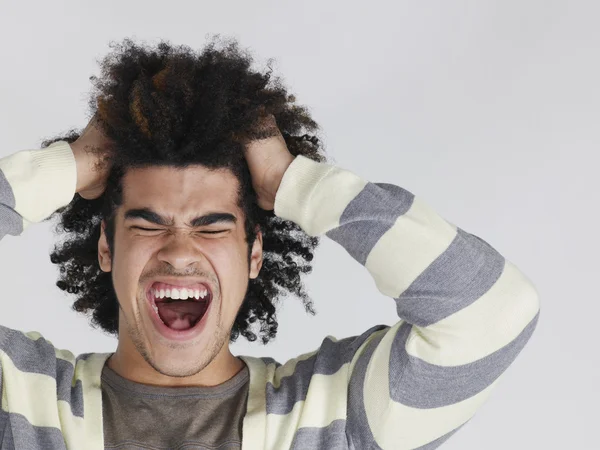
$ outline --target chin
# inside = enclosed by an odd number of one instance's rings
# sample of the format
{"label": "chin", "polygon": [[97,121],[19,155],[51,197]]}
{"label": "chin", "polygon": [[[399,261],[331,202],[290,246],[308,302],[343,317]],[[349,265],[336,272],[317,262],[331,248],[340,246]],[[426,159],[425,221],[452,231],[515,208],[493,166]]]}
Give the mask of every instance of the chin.
{"label": "chin", "polygon": [[190,377],[196,375],[206,368],[210,363],[212,361],[196,361],[192,364],[182,364],[181,361],[174,360],[170,361],[165,361],[161,364],[153,364],[149,360],[149,362],[156,371],[165,376],[181,378]]}
{"label": "chin", "polygon": [[149,364],[158,372],[166,376],[175,377],[187,377],[195,375],[203,370],[219,357],[220,352],[227,340],[228,335],[224,337],[218,332],[213,333],[206,333],[213,339],[205,340],[203,335],[197,340],[184,343],[165,340],[161,338],[149,340],[150,348],[148,353],[144,357]]}

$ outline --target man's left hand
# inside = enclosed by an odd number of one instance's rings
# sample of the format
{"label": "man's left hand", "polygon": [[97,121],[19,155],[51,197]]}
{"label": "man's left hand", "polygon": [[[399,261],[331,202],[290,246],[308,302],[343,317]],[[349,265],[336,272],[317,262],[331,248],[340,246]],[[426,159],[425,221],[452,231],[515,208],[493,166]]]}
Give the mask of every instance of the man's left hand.
{"label": "man's left hand", "polygon": [[250,140],[245,145],[245,155],[249,168],[252,179],[252,183],[258,197],[258,203],[261,208],[265,210],[274,210],[275,198],[285,172],[295,158],[289,151],[282,135],[276,123],[275,119],[272,115],[265,119],[261,133],[271,136],[266,138]]}

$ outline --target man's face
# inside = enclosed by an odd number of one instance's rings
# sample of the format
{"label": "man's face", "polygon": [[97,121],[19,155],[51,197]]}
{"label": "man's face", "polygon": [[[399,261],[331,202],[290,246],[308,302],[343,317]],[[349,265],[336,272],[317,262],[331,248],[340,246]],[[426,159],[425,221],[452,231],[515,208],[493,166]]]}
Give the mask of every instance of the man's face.
{"label": "man's face", "polygon": [[[162,166],[129,170],[123,178],[123,204],[116,210],[114,241],[114,254],[110,255],[103,230],[99,244],[99,254],[102,270],[112,271],[113,284],[120,305],[119,322],[119,350],[133,358],[141,357],[157,371],[164,375],[178,377],[195,375],[228,349],[230,331],[246,292],[249,278],[257,277],[262,261],[262,238],[260,234],[252,246],[251,260],[248,265],[248,245],[246,241],[244,213],[238,205],[239,180],[228,169],[210,170],[199,164],[183,169]],[[187,294],[188,300],[180,299]]]}

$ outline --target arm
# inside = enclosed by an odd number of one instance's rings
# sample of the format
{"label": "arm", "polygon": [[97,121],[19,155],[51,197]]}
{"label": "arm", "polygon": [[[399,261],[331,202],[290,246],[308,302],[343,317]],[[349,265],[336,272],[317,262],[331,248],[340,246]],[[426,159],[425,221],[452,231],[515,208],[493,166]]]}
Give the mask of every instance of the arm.
{"label": "arm", "polygon": [[[40,404],[40,393],[52,395],[58,388],[46,390],[45,387],[51,387],[51,378],[38,374],[55,375],[55,381],[60,385],[59,372],[66,376],[61,385],[71,387],[71,380],[67,378],[69,364],[56,357],[54,347],[35,332],[24,333],[0,325],[0,391],[2,399],[0,406],[0,448],[31,448],[35,446],[33,435],[48,444],[61,442],[59,428],[51,428],[61,424],[51,415],[38,411],[34,415],[30,405]],[[24,150],[0,159],[0,240],[6,235],[19,235],[32,223],[41,221],[57,209],[69,203],[75,192],[76,181],[75,158],[67,142],[59,142],[43,150]],[[15,422],[15,418],[19,418],[23,433],[13,433],[11,427]],[[33,390],[26,387],[35,385],[37,389]],[[23,442],[24,434],[28,443]],[[9,256],[3,255],[8,262]]]}
{"label": "arm", "polygon": [[110,143],[103,133],[97,119],[93,117],[78,139],[71,144],[64,141],[57,142],[44,149],[21,151],[0,159],[0,240],[7,234],[20,235],[31,223],[40,222],[58,209],[69,204],[76,192],[85,199],[98,198],[104,190],[110,167]]}
{"label": "arm", "polygon": [[[66,445],[70,448],[81,448],[78,442],[90,430],[82,421],[84,399],[89,396],[85,378],[91,360],[76,358],[70,352],[57,349],[37,332],[22,332],[0,325],[0,391],[2,399],[0,406],[0,447],[21,448],[58,448]],[[90,138],[94,133],[85,133],[73,145],[61,140],[44,149],[21,151],[0,159],[0,239],[7,234],[20,235],[26,227],[49,216],[56,210],[70,203],[76,192],[88,199],[101,194],[106,174],[102,171],[93,169],[97,167],[92,153],[85,150],[88,145],[98,146]],[[59,410],[58,415],[53,404],[54,397],[58,400]],[[101,357],[91,364],[104,364]],[[15,422],[19,424],[19,430],[14,429]],[[95,428],[91,435],[97,436]],[[63,437],[62,430],[68,430]]]}
{"label": "arm", "polygon": [[76,189],[77,175],[74,153],[68,143],[61,141],[53,144],[47,148],[39,150],[24,150],[0,159],[0,240],[7,234],[18,236],[32,223],[39,222],[49,216],[57,209],[68,204],[72,199]]}
{"label": "arm", "polygon": [[534,331],[539,315],[539,296],[530,281],[510,262],[483,240],[459,228],[440,217],[420,199],[403,188],[389,184],[372,184],[347,171],[298,156],[285,172],[275,199],[275,213],[282,218],[296,222],[310,235],[327,235],[339,243],[371,273],[380,292],[394,299],[400,320],[393,326],[374,333],[374,338],[359,349],[350,362],[346,435],[355,448],[433,449],[440,445],[470,419],[486,399],[499,377],[515,359]]}

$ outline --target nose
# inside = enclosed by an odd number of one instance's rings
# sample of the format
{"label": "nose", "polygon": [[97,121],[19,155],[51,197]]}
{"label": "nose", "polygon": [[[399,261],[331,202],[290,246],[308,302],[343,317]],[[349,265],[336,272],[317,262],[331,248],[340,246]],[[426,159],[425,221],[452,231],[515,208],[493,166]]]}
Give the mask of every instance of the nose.
{"label": "nose", "polygon": [[160,261],[167,263],[176,269],[184,269],[191,265],[199,262],[202,258],[202,254],[193,238],[188,237],[186,233],[174,233],[169,239],[169,240],[160,250],[157,256]]}

